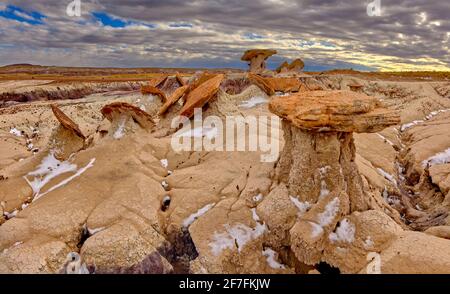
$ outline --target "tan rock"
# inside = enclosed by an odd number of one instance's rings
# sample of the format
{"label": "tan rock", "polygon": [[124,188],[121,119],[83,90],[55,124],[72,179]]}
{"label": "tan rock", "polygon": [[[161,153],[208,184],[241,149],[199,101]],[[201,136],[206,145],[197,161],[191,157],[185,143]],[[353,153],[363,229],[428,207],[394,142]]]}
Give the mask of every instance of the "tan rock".
{"label": "tan rock", "polygon": [[149,94],[154,95],[159,96],[162,102],[166,102],[167,99],[165,95],[162,91],[157,88],[153,86],[148,85],[146,86],[142,86],[141,89],[142,94]]}
{"label": "tan rock", "polygon": [[263,78],[258,75],[251,73],[248,74],[248,79],[249,79],[251,83],[255,84],[257,86],[262,90],[268,95],[271,96],[275,94],[275,91],[271,85]]}
{"label": "tan rock", "polygon": [[400,117],[396,112],[378,107],[377,99],[363,94],[345,91],[314,91],[312,92],[303,92],[287,97],[279,97],[272,100],[269,105],[270,110],[281,117],[293,123],[296,127],[307,130],[313,130],[321,132],[378,132],[389,126],[400,123]]}
{"label": "tan rock", "polygon": [[276,70],[276,72],[281,73],[287,72],[289,69],[289,63],[286,61],[284,61]]}
{"label": "tan rock", "polygon": [[432,227],[426,230],[425,233],[431,235],[441,238],[448,239],[450,240],[450,226],[434,226],[436,227]]}
{"label": "tan rock", "polygon": [[72,131],[78,136],[83,139],[87,138],[83,134],[78,125],[74,122],[63,112],[59,109],[57,105],[53,104],[51,106],[53,113],[62,126]]}
{"label": "tan rock", "polygon": [[209,79],[193,90],[187,95],[186,103],[182,109],[180,113],[181,116],[185,116],[189,118],[194,114],[194,108],[201,108],[211,99],[216,95],[219,89],[220,85],[224,78],[224,75],[221,74]]}
{"label": "tan rock", "polygon": [[163,114],[174,104],[181,98],[184,96],[187,91],[188,91],[189,87],[190,86],[186,85],[179,88],[171,95],[160,109],[158,113],[158,115],[162,115]]}
{"label": "tan rock", "polygon": [[154,127],[154,122],[151,116],[147,113],[139,108],[127,103],[115,102],[105,106],[101,109],[101,113],[110,121],[117,119],[121,116],[125,116],[132,117],[142,128],[147,129]]}
{"label": "tan rock", "polygon": [[266,68],[266,66],[265,61],[271,56],[278,53],[277,52],[276,50],[258,49],[253,49],[245,52],[243,56],[241,58],[242,61],[248,61],[249,63],[250,68],[250,72],[255,73],[263,73]]}
{"label": "tan rock", "polygon": [[184,86],[188,84],[186,82],[181,75],[177,74],[176,73],[176,78],[178,82],[181,86]]}
{"label": "tan rock", "polygon": [[149,81],[149,86],[156,87],[160,86],[162,84],[168,79],[168,75],[161,75],[161,76],[153,78]]}
{"label": "tan rock", "polygon": [[81,131],[78,125],[74,122],[63,112],[59,109],[57,105],[53,104],[51,106],[53,113],[61,125],[53,132],[52,137],[50,141],[51,149],[55,150],[55,155],[57,159],[65,160],[75,153],[85,148],[86,138]]}
{"label": "tan rock", "polygon": [[297,78],[283,78],[277,77],[275,78],[265,78],[265,80],[270,86],[272,88],[276,91],[279,92],[289,93],[290,92],[296,92],[300,91],[300,90],[303,85],[302,81],[301,83]]}
{"label": "tan rock", "polygon": [[300,59],[295,59],[288,67],[288,69],[289,71],[298,72],[302,71],[304,67],[304,62]]}

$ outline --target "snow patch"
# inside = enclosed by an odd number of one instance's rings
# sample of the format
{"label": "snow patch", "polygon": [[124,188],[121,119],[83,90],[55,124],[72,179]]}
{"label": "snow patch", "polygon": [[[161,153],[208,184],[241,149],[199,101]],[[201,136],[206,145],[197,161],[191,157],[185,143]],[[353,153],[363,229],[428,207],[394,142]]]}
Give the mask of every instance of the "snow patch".
{"label": "snow patch", "polygon": [[256,239],[262,235],[263,235],[267,228],[266,225],[259,222],[259,218],[256,213],[256,209],[252,210],[253,219],[255,220],[256,224],[255,228],[253,229],[243,224],[239,223],[233,226],[226,224],[224,226],[226,231],[221,233],[216,232],[214,233],[213,240],[209,245],[213,254],[217,257],[224,249],[232,249],[237,247],[239,254],[246,244],[252,240]]}
{"label": "snow patch", "polygon": [[370,250],[368,249],[372,249],[374,245],[374,243],[372,239],[371,240],[371,236],[367,236],[367,237],[364,242],[364,248]]}
{"label": "snow patch", "polygon": [[21,131],[16,128],[11,128],[13,129],[10,129],[9,133],[13,135],[18,137],[22,137],[22,131]]}
{"label": "snow patch", "polygon": [[259,202],[263,199],[263,195],[261,193],[253,197],[253,201],[255,202]]}
{"label": "snow patch", "polygon": [[168,166],[168,159],[161,159],[160,162],[162,166],[162,167],[167,168]]}
{"label": "snow patch", "polygon": [[276,258],[278,254],[273,250],[269,248],[266,249],[262,251],[262,255],[266,257],[266,260],[269,266],[274,269],[285,269],[285,266],[277,261]]}
{"label": "snow patch", "polygon": [[88,231],[89,236],[95,235],[95,234],[100,232],[106,229],[103,227],[99,227],[101,228],[95,228],[93,229],[87,228],[87,233]]}
{"label": "snow patch", "polygon": [[252,108],[261,104],[265,104],[268,103],[268,99],[264,98],[265,97],[255,96],[257,97],[253,97],[246,101],[244,101],[238,106],[242,108],[248,109]]}
{"label": "snow patch", "polygon": [[356,230],[354,224],[353,224],[347,219],[343,219],[345,220],[342,220],[334,233],[330,233],[329,236],[330,241],[335,242],[344,242],[351,243],[354,241],[355,231]]}
{"label": "snow patch", "polygon": [[339,211],[340,200],[336,197],[330,202],[325,206],[325,210],[321,213],[318,214],[317,219],[317,223],[312,222],[308,222],[312,225],[313,229],[312,233],[312,237],[315,238],[321,235],[324,231],[323,227],[327,226],[332,223],[332,222],[336,216]]}
{"label": "snow patch", "polygon": [[292,203],[297,207],[298,211],[298,216],[300,216],[307,212],[311,207],[312,205],[307,201],[303,202],[299,201],[296,197],[289,196]]}
{"label": "snow patch", "polygon": [[183,221],[183,227],[187,228],[196,220],[203,215],[212,208],[214,207],[215,203],[211,203],[203,207],[193,214],[192,214],[187,218]]}
{"label": "snow patch", "polygon": [[[74,179],[82,174],[88,169],[92,167],[95,161],[95,158],[91,159],[91,161],[85,166],[77,170],[77,165],[69,162],[70,161],[60,161],[56,159],[53,153],[46,156],[36,170],[31,172],[27,174],[24,178],[33,190],[33,201],[35,201],[46,194],[56,189],[65,185]],[[75,172],[73,175],[57,184],[49,189],[45,193],[40,193],[41,189],[53,179],[59,176],[69,172]],[[35,178],[31,181],[27,178],[30,176]]]}
{"label": "snow patch", "polygon": [[378,171],[384,178],[388,180],[396,186],[397,186],[397,182],[394,176],[393,176],[382,169],[381,168],[377,168]]}
{"label": "snow patch", "polygon": [[427,159],[422,162],[422,167],[430,167],[434,165],[436,165],[450,163],[450,148],[449,148],[444,151],[439,153]]}
{"label": "snow patch", "polygon": [[424,123],[426,121],[422,120],[416,120],[409,123],[405,124],[401,126],[400,131],[403,132],[408,129],[418,124]]}
{"label": "snow patch", "polygon": [[125,117],[121,119],[117,128],[113,135],[113,138],[116,139],[121,139],[125,134],[125,127],[126,119]]}
{"label": "snow patch", "polygon": [[382,135],[378,133],[377,134],[378,136],[387,143],[392,146],[394,146],[394,143]]}

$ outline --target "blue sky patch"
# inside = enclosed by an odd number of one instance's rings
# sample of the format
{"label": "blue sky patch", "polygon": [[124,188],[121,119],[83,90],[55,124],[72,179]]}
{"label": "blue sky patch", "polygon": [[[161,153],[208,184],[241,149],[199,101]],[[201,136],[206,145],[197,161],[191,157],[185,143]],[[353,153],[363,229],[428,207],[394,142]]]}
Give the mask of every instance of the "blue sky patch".
{"label": "blue sky patch", "polygon": [[45,15],[39,12],[35,11],[26,11],[23,9],[19,7],[11,5],[8,5],[4,10],[0,10],[0,17],[26,23],[33,25],[40,25],[44,24],[44,20],[46,17]]}
{"label": "blue sky patch", "polygon": [[92,16],[104,26],[109,26],[115,28],[124,28],[128,26],[135,25],[140,25],[145,26],[149,28],[155,28],[156,26],[157,25],[146,23],[127,20],[120,19],[122,18],[115,17],[104,12],[94,12],[93,11]]}

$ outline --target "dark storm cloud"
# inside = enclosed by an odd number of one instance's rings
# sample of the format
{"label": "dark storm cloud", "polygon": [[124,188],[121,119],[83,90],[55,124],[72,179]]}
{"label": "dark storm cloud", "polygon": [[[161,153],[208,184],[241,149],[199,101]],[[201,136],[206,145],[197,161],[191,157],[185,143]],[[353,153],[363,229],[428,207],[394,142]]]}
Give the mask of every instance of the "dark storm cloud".
{"label": "dark storm cloud", "polygon": [[[45,63],[52,59],[45,54],[53,54],[53,64],[76,65],[83,61],[92,65],[149,66],[177,66],[181,65],[218,66],[246,66],[238,60],[243,51],[252,47],[273,48],[278,49],[280,57],[272,59],[271,65],[285,58],[303,57],[312,68],[318,66],[392,69],[418,65],[428,65],[440,69],[450,68],[450,22],[448,18],[450,11],[450,1],[404,0],[381,1],[382,13],[381,17],[369,17],[366,12],[367,0],[253,0],[249,1],[235,0],[204,0],[182,1],[176,0],[82,1],[83,16],[79,19],[67,17],[64,12],[69,1],[54,0],[36,1],[17,0],[7,2],[28,11],[37,11],[47,16],[45,25],[35,26],[0,18],[0,43],[12,45],[0,51],[0,65],[13,60],[18,61],[26,58],[35,63]],[[92,12],[99,12],[130,25],[118,28],[107,27],[93,17]],[[68,58],[71,52],[81,52],[82,58]],[[31,49],[35,53],[31,55],[25,52]],[[143,25],[154,24],[154,28]]]}

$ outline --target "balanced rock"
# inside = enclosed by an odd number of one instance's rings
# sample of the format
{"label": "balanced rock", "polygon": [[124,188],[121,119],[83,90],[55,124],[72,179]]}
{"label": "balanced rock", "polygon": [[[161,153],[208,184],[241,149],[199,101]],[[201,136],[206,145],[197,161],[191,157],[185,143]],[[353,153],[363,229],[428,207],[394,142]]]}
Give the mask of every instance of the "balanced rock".
{"label": "balanced rock", "polygon": [[250,68],[250,72],[255,73],[263,73],[266,68],[266,60],[271,56],[278,53],[277,52],[276,50],[260,49],[253,49],[245,52],[241,59],[243,61],[248,61],[249,63]]}
{"label": "balanced rock", "polygon": [[120,102],[117,102],[106,105],[100,110],[104,117],[108,119],[111,123],[111,127],[116,128],[113,136],[118,137],[122,136],[127,122],[131,120],[137,123],[141,128],[146,129],[152,129],[155,125],[155,124],[151,116],[147,113],[139,108],[127,103]]}
{"label": "balanced rock", "polygon": [[52,137],[50,141],[53,146],[51,146],[51,149],[55,150],[55,155],[57,158],[65,160],[72,154],[79,151],[84,148],[85,144],[85,136],[80,129],[79,126],[62,111],[60,109],[57,105],[53,104],[51,108],[54,115],[60,124],[60,126],[53,132]]}
{"label": "balanced rock", "polygon": [[182,109],[180,115],[190,118],[194,113],[195,108],[201,108],[211,99],[216,95],[219,89],[220,85],[224,78],[224,74],[221,74],[209,79],[193,90],[189,93],[186,99],[186,103]]}

